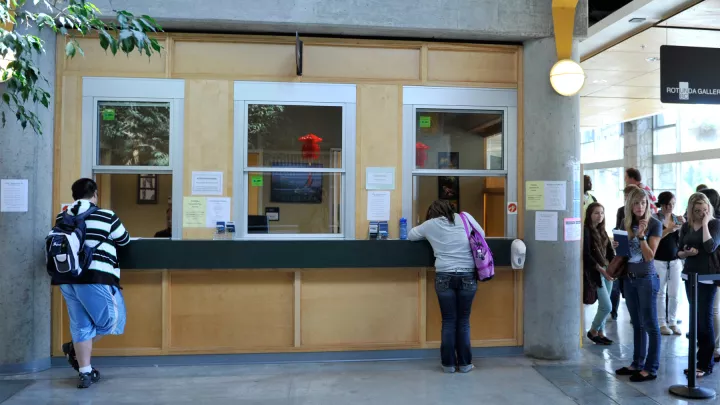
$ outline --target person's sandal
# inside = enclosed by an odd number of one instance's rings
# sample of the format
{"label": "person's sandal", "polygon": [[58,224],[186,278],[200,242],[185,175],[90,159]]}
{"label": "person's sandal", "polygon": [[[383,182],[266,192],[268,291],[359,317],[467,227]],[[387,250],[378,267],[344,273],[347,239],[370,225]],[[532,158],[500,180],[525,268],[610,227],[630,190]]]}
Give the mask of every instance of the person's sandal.
{"label": "person's sandal", "polygon": [[631,369],[628,367],[623,367],[617,370],[616,369],[615,374],[619,376],[631,376],[638,372],[638,370]]}

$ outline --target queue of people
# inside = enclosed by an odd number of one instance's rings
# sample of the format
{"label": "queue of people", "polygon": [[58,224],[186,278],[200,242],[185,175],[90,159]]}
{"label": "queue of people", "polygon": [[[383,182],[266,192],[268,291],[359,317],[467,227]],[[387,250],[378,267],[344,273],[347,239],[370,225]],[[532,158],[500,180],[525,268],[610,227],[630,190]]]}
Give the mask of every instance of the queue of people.
{"label": "queue of people", "polygon": [[[583,252],[584,266],[585,303],[595,300],[599,303],[596,315],[587,333],[587,338],[596,344],[609,345],[614,343],[604,335],[605,321],[609,318],[616,320],[620,294],[624,295],[633,328],[634,351],[631,365],[616,370],[617,375],[630,377],[630,381],[641,382],[656,379],[659,366],[661,335],[682,335],[677,314],[682,273],[720,274],[720,262],[715,255],[720,244],[720,193],[702,184],[696,191],[689,199],[685,216],[674,215],[677,199],[671,192],[663,192],[656,199],[651,189],[643,184],[639,170],[630,168],[625,173],[626,186],[624,190],[625,204],[617,210],[615,230],[627,232],[627,253],[621,257],[615,257],[619,244],[605,232],[605,208],[594,198],[585,211]],[[720,296],[714,283],[706,280],[698,289],[698,349],[697,370],[685,370],[685,374],[693,371],[699,379],[712,373],[715,362],[720,361]]]}

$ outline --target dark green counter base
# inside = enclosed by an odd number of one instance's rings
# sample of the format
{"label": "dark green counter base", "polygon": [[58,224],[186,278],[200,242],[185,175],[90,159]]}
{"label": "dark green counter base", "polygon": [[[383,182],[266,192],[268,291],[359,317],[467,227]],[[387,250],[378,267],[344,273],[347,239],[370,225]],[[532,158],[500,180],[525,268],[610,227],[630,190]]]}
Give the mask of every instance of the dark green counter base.
{"label": "dark green counter base", "polygon": [[[433,251],[428,242],[414,242],[399,240],[376,241],[364,240],[284,241],[174,241],[163,239],[134,241],[119,250],[121,269],[238,269],[303,268],[370,268],[393,267],[432,267],[434,263]],[[513,239],[488,239],[488,244],[493,254],[496,267],[510,266],[510,247]]]}

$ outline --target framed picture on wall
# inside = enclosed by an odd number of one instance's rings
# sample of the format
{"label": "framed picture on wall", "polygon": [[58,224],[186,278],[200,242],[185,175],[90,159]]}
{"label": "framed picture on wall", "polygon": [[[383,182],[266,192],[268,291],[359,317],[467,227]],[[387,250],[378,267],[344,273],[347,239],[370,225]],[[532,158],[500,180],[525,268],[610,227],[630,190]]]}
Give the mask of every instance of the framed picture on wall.
{"label": "framed picture on wall", "polygon": [[459,169],[459,152],[438,152],[438,169],[451,169],[455,170]]}
{"label": "framed picture on wall", "polygon": [[138,181],[137,204],[157,204],[158,200],[158,180],[157,175],[153,174],[142,174],[138,176]]}

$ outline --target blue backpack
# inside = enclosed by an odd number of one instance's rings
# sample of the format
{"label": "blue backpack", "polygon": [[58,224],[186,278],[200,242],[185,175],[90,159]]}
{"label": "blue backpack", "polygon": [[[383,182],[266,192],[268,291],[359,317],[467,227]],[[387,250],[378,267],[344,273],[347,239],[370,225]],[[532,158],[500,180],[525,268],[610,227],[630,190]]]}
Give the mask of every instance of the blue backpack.
{"label": "blue backpack", "polygon": [[85,243],[86,233],[86,227],[85,220],[91,215],[99,209],[94,206],[85,212],[79,215],[73,216],[66,212],[63,213],[61,218],[52,229],[46,238],[46,261],[49,272],[65,273],[69,273],[73,276],[78,277],[85,269],[86,271],[92,261],[95,248],[88,247]]}

